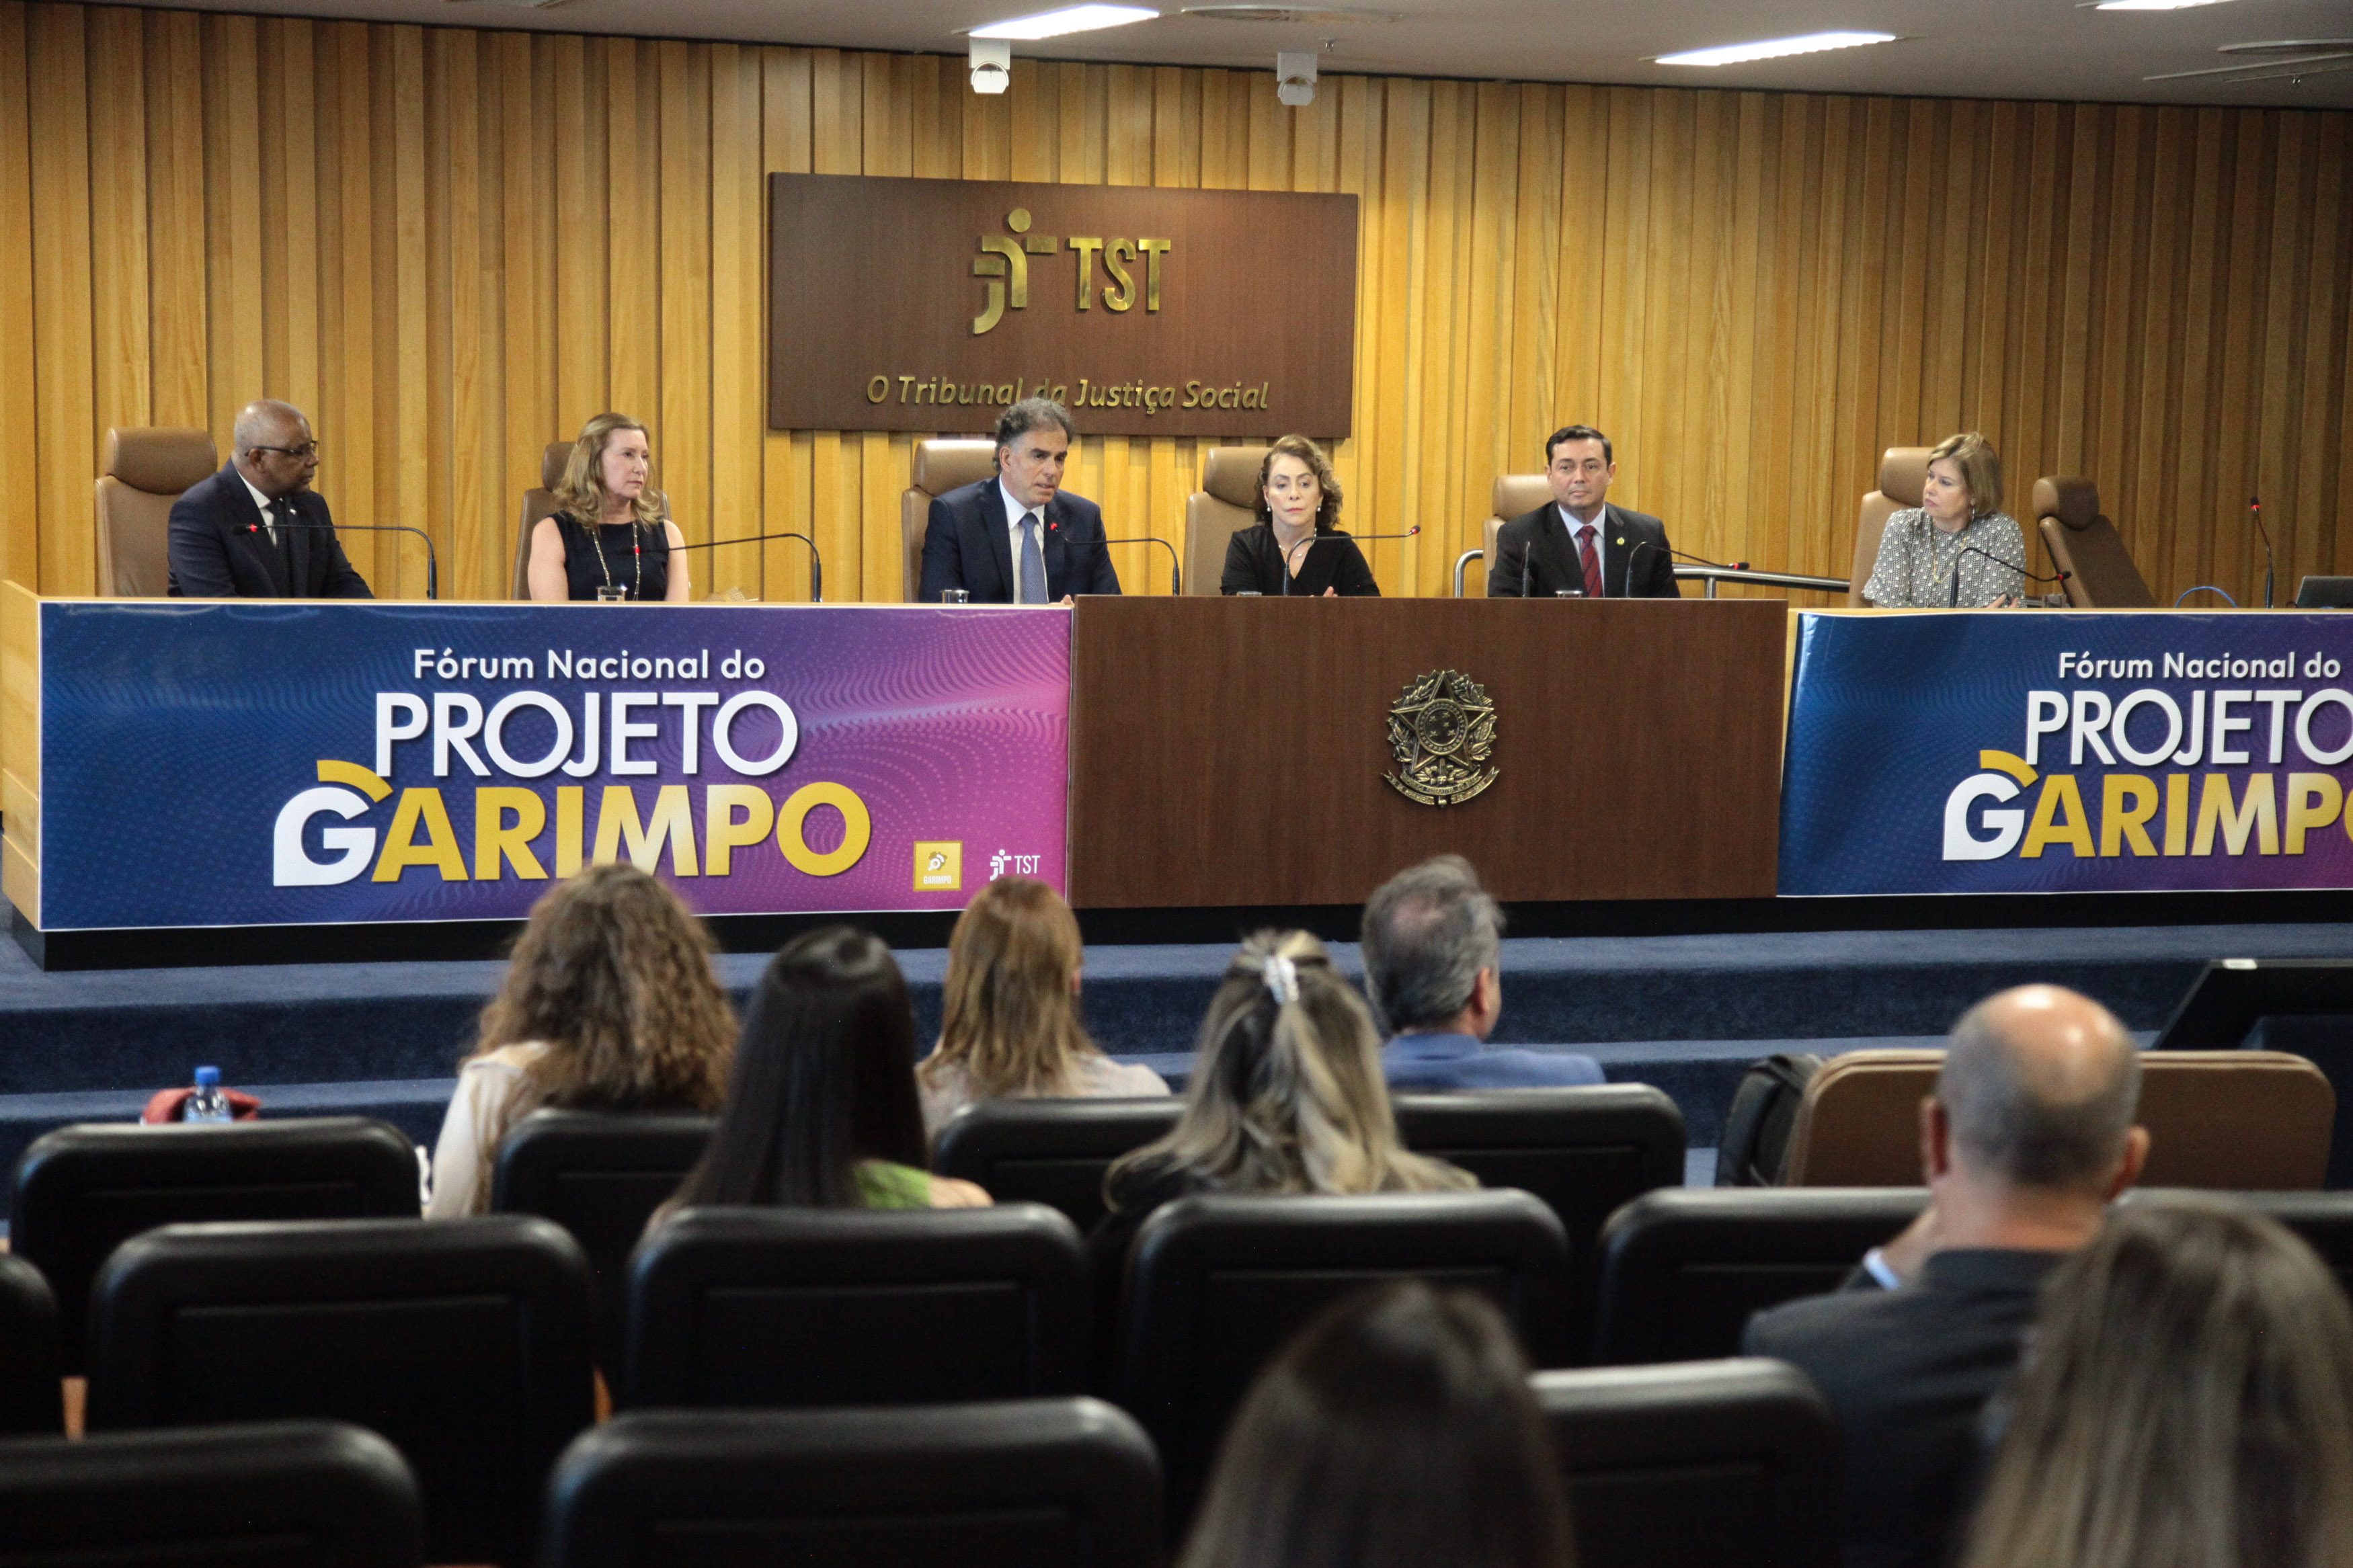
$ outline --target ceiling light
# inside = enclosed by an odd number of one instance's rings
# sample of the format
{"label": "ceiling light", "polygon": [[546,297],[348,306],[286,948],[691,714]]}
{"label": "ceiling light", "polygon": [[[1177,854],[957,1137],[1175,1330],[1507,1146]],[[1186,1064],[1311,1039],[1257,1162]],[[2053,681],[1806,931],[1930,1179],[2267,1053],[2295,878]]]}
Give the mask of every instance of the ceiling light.
{"label": "ceiling light", "polygon": [[968,41],[968,65],[970,84],[976,94],[998,95],[1007,91],[1010,83],[1011,47],[1009,40],[973,38]]}
{"label": "ceiling light", "polygon": [[2089,7],[2108,11],[2169,11],[2221,3],[2225,0],[2089,0]]}
{"label": "ceiling light", "polygon": [[1897,36],[1878,32],[1832,31],[1789,37],[1713,47],[1655,57],[1655,64],[1714,67],[1898,40]]}
{"label": "ceiling light", "polygon": [[1096,30],[1155,18],[1160,14],[1151,9],[1126,5],[1086,4],[970,29],[970,37],[1036,40],[1091,30]]}

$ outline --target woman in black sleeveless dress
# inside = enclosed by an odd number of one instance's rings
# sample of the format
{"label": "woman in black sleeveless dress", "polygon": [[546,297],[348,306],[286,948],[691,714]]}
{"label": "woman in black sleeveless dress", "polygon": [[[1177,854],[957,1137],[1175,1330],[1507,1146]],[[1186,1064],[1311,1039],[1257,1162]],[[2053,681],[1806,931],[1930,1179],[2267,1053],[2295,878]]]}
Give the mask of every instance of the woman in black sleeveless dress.
{"label": "woman in black sleeveless dress", "polygon": [[650,454],[644,428],[623,416],[605,413],[590,420],[578,437],[555,497],[561,510],[534,525],[528,574],[531,597],[536,601],[593,601],[617,595],[631,601],[687,602],[691,593],[685,556],[672,553],[685,543],[681,530],[662,514],[661,497],[650,489]]}

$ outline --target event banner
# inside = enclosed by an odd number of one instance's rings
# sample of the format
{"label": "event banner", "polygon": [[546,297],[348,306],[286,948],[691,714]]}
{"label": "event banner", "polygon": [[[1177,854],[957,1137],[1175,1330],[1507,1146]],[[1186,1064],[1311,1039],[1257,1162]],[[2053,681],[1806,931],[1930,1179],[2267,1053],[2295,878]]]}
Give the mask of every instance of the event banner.
{"label": "event banner", "polygon": [[1793,679],[1780,830],[1780,892],[1790,895],[2169,890],[2353,887],[2353,823],[2345,811],[2353,762],[2353,616],[2332,614],[2012,613],[1801,615]]}
{"label": "event banner", "polygon": [[45,930],[520,918],[556,878],[622,858],[659,875],[704,914],[955,910],[993,876],[1012,870],[1065,884],[1070,614],[1056,608],[343,604],[138,604],[81,601],[41,605],[41,922]]}

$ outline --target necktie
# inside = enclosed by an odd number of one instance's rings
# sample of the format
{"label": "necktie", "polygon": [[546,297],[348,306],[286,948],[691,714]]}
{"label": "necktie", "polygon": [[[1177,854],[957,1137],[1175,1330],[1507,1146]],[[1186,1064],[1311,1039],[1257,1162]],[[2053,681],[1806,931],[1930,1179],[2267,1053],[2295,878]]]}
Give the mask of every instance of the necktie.
{"label": "necktie", "polygon": [[1038,531],[1038,521],[1035,513],[1025,515],[1021,522],[1022,541],[1019,566],[1019,603],[1040,605],[1047,602],[1046,582]]}
{"label": "necktie", "polygon": [[1584,577],[1586,595],[1592,599],[1603,596],[1603,578],[1594,542],[1596,530],[1589,522],[1578,530],[1578,552]]}

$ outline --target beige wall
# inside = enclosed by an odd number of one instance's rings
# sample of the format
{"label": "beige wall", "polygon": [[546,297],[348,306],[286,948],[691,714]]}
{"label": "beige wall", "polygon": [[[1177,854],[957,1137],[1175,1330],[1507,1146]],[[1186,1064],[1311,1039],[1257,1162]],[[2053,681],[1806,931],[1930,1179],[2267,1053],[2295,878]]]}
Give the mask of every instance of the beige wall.
{"label": "beige wall", "polygon": [[[342,521],[422,525],[436,538],[452,596],[503,593],[518,502],[545,444],[609,405],[646,419],[681,522],[698,539],[807,527],[821,542],[834,598],[898,596],[897,511],[912,437],[763,429],[762,174],[776,170],[1344,191],[1364,196],[1355,437],[1337,456],[1357,531],[1427,530],[1415,544],[1372,551],[1385,590],[1443,594],[1452,556],[1475,540],[1493,472],[1536,468],[1546,430],[1582,418],[1617,437],[1620,501],[1666,517],[1682,549],[1841,576],[1879,448],[1982,427],[2007,458],[2014,512],[2039,472],[2089,473],[2161,596],[2209,581],[2243,596],[2262,574],[2242,509],[2261,489],[2283,572],[2353,570],[2336,531],[2349,486],[2348,114],[1658,90],[1327,76],[1309,110],[1278,108],[1267,73],[1021,63],[1007,97],[974,97],[956,59],[5,3],[0,19],[0,442],[5,445],[5,574],[58,594],[92,588],[91,480],[109,425],[203,424],[225,445],[234,408],[265,393],[311,409],[327,454],[320,483]],[[1181,538],[1196,442],[1088,439],[1071,487],[1102,501],[1113,530]],[[715,552],[716,581],[781,598],[807,593],[797,545]],[[378,592],[422,593],[421,549],[354,546]],[[1166,589],[1166,556],[1127,549],[1122,576]]]}

